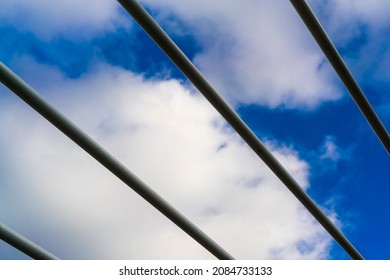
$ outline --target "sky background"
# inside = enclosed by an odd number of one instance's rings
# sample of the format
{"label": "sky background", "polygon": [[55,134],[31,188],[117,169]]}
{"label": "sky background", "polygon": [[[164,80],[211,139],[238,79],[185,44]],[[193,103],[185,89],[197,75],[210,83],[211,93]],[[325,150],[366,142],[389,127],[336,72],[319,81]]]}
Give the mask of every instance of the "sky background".
{"label": "sky background", "polygon": [[[350,259],[344,252],[235,133],[148,37],[115,0],[55,1],[2,0],[0,12],[0,60],[4,63],[123,163],[134,173],[184,214],[237,259]],[[143,0],[143,4],[219,92],[345,234],[366,259],[390,259],[389,157],[337,77],[288,0],[265,1]],[[9,91],[0,85],[0,221],[63,259],[214,259],[210,254]],[[329,0],[309,2],[384,124],[390,129],[390,16],[390,2],[386,0]],[[29,259],[23,254],[0,241],[0,259]]]}

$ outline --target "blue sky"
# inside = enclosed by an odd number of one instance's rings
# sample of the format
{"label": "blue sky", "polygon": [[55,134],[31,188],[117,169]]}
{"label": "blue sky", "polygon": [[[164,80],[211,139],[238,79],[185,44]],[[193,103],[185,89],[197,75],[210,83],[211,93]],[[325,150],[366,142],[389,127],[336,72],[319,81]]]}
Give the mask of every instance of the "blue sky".
{"label": "blue sky", "polygon": [[[236,258],[245,259],[350,259],[264,165],[247,147],[121,7],[116,1],[85,0],[83,5],[93,5],[96,9],[80,9],[80,1],[5,1],[0,12],[0,59],[147,183],[180,210]],[[145,0],[141,1],[226,100],[234,107],[243,119],[342,230],[363,256],[369,259],[390,259],[388,184],[389,157],[333,71],[288,1],[201,1]],[[208,259],[213,257],[105,170],[1,85],[0,90],[0,221],[64,259]],[[390,4],[386,1],[329,0],[325,2],[309,1],[385,126],[390,127],[390,95],[386,92],[390,85],[390,21],[386,13]],[[1,242],[0,259],[24,259],[28,257]]]}

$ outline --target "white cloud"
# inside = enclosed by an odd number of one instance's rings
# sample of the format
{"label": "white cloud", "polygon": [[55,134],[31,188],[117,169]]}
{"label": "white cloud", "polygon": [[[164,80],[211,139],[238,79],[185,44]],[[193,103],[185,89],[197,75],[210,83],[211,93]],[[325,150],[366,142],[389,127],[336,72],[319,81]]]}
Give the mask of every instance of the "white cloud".
{"label": "white cloud", "polygon": [[[200,1],[146,0],[141,1],[159,12],[158,18],[168,30],[170,34],[192,34],[200,45],[200,51],[193,60],[215,87],[233,104],[258,104],[271,107],[284,106],[290,108],[314,108],[327,101],[340,98],[342,93],[334,83],[334,75],[324,57],[289,2],[280,0],[270,1]],[[93,0],[73,1],[46,1],[7,0],[2,2],[0,13],[0,24],[10,24],[21,30],[32,32],[42,38],[51,39],[62,36],[81,41],[100,32],[112,31],[118,27],[131,26],[131,22],[117,2],[108,0],[100,1]],[[327,21],[327,29],[339,44],[362,35],[360,21],[369,26],[372,32],[368,42],[378,42],[389,19],[386,14],[388,2],[384,0],[366,1],[345,1],[333,0],[325,3],[313,1],[312,5],[325,15]],[[376,45],[369,43],[359,54],[360,68],[366,65],[378,65],[376,75],[384,80],[388,75],[387,70],[388,52],[378,52]],[[180,20],[169,16],[173,14],[179,16]]]}
{"label": "white cloud", "polygon": [[33,32],[39,36],[48,39],[60,36],[76,37],[80,39],[100,31],[113,29],[116,24],[129,25],[129,20],[123,20],[118,11],[119,7],[116,1],[104,0],[75,0],[61,1],[41,0],[37,1],[21,0],[6,0],[1,3],[0,15],[1,23],[8,23],[27,31]]}
{"label": "white cloud", "polygon": [[[140,76],[105,65],[101,65],[78,79],[70,80],[56,77],[54,81],[40,86],[39,90],[72,119],[129,167],[135,173],[237,258],[245,259],[284,258],[291,259],[327,257],[331,239],[274,176],[235,134],[225,128],[225,123],[204,99],[190,91],[174,80],[146,80]],[[23,104],[12,98],[4,98],[6,90],[1,89],[0,112],[0,146],[2,157],[1,170],[6,176],[1,176],[0,219],[62,258],[151,259],[212,258],[209,254],[97,163]],[[309,166],[291,149],[270,142],[268,144],[276,155],[306,189],[309,185],[307,180]]]}
{"label": "white cloud", "polygon": [[341,156],[340,148],[336,145],[334,137],[328,136],[327,136],[324,141],[321,149],[322,151],[322,153],[320,157],[322,159],[329,159],[336,162],[340,159],[342,155]]}
{"label": "white cloud", "polygon": [[[332,31],[341,30],[352,30],[361,27],[355,23],[361,23],[369,25],[372,28],[381,28],[386,25],[387,25],[390,20],[388,16],[388,10],[390,9],[390,5],[389,1],[383,0],[374,0],[370,1],[360,0],[332,0],[324,2],[309,1],[318,14],[326,14],[327,20]],[[349,34],[338,35],[348,37]],[[347,22],[351,26],[345,26]]]}
{"label": "white cloud", "polygon": [[[243,2],[231,1],[181,1],[163,0],[147,1],[142,2],[160,10],[159,19],[171,33],[182,34],[188,33],[194,36],[202,49],[193,60],[211,82],[233,105],[244,104],[257,104],[272,107],[283,106],[289,108],[315,108],[325,101],[340,99],[341,93],[334,84],[334,75],[328,64],[324,62],[324,57],[288,1],[247,1]],[[1,23],[9,23],[21,30],[30,31],[42,38],[50,39],[61,36],[78,40],[82,40],[103,32],[132,24],[128,17],[124,17],[123,8],[115,1],[98,1],[94,0],[74,1],[28,1],[22,0],[10,1],[6,0],[0,12]],[[171,14],[177,15],[181,18],[180,23],[172,19]]]}
{"label": "white cloud", "polygon": [[[250,104],[254,103],[271,107],[283,106],[289,108],[315,108],[323,102],[340,98],[341,94],[334,85],[334,76],[323,56],[299,18],[291,4],[287,1],[212,1],[201,1],[145,0],[144,3],[160,11],[158,18],[167,28],[170,34],[187,32],[194,34],[201,47],[201,52],[195,57],[194,61],[216,88],[234,104]],[[178,15],[183,23],[182,28],[177,29],[178,24],[172,24],[171,14]]]}
{"label": "white cloud", "polygon": [[338,168],[338,164],[341,162],[350,162],[353,158],[352,156],[356,149],[356,145],[350,145],[346,146],[339,143],[337,138],[333,135],[326,135],[320,147],[319,148],[317,156],[322,161],[320,161],[316,171],[318,172],[321,170],[325,172],[330,170],[334,170]]}
{"label": "white cloud", "polygon": [[345,1],[337,0],[329,1],[310,1],[313,9],[319,18],[330,38],[334,41],[336,48],[342,51],[343,58],[351,69],[360,84],[372,82],[374,84],[381,82],[387,83],[389,79],[389,51],[390,45],[388,41],[390,18],[387,13],[390,9],[390,2],[383,0],[363,1],[365,0],[349,0]]}

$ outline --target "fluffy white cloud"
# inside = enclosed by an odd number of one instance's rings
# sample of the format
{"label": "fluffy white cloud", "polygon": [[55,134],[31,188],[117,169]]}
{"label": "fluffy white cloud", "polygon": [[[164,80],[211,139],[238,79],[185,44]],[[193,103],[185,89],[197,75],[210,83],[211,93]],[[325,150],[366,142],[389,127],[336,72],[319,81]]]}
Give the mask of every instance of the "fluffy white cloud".
{"label": "fluffy white cloud", "polygon": [[[279,181],[230,129],[205,100],[174,80],[146,80],[140,76],[102,64],[78,79],[72,80],[56,77],[54,81],[39,86],[39,90],[67,115],[96,139],[141,178],[237,258],[245,259],[284,258],[290,259],[311,258],[325,258],[329,252],[330,238]],[[45,121],[16,99],[7,97],[6,89],[1,88],[0,109],[0,143],[2,167],[0,205],[0,219],[62,258],[101,258],[152,259],[211,258],[210,254],[202,248]],[[269,142],[268,146],[304,187],[308,187],[308,166],[293,149]],[[46,73],[50,78],[50,68]]]}
{"label": "fluffy white cloud", "polygon": [[6,0],[1,2],[0,17],[0,23],[8,23],[28,31],[33,32],[42,37],[48,39],[54,37],[66,35],[72,37],[83,38],[87,35],[93,34],[99,31],[113,29],[116,24],[128,24],[128,20],[123,20],[119,12],[119,6],[116,1],[104,0],[79,0],[61,1],[41,0],[37,1],[19,0]]}
{"label": "fluffy white cloud", "polygon": [[[189,34],[195,37],[200,47],[199,53],[195,56],[194,61],[217,89],[233,104],[258,104],[272,107],[283,106],[289,108],[314,108],[327,101],[339,99],[342,94],[334,82],[335,75],[289,2],[280,0],[270,1],[203,1],[145,0],[141,2],[157,11],[158,17],[170,34]],[[93,0],[73,1],[46,1],[7,0],[2,2],[0,13],[0,24],[8,23],[20,29],[32,32],[42,38],[51,39],[57,36],[71,37],[80,40],[108,30],[131,25],[129,18],[123,16],[125,12],[116,1],[99,1]],[[325,2],[311,1],[316,10],[326,15],[327,27],[333,38],[340,44],[360,36],[364,30],[359,22],[367,25],[374,30],[375,39],[380,39],[383,33],[383,26],[387,26],[388,18],[386,14],[388,2],[383,0],[367,1],[347,1],[333,0]],[[359,54],[360,65],[375,65],[376,75],[383,80],[388,77],[389,52],[378,51],[376,45],[368,43]],[[371,37],[366,42],[378,42]],[[180,16],[179,20],[171,15]]]}
{"label": "fluffy white cloud", "polygon": [[[195,35],[201,50],[195,58],[195,62],[216,87],[223,94],[234,104],[250,104],[254,103],[271,107],[282,106],[289,108],[314,108],[323,102],[340,98],[341,94],[334,85],[333,81],[334,77],[327,63],[324,63],[324,57],[299,18],[289,1],[212,1],[202,1],[146,0],[142,1],[159,13],[158,18],[171,34],[188,32]],[[172,14],[180,17],[181,26],[172,19]]]}
{"label": "fluffy white cloud", "polygon": [[[358,0],[348,0],[344,1],[338,0],[331,0],[326,2],[308,1],[313,8],[319,15],[326,14],[326,20],[329,24],[329,28],[333,31],[348,30],[353,31],[362,27],[356,23],[368,25],[373,28],[381,28],[389,23],[388,10],[390,9],[390,5],[389,1],[383,0],[374,0],[370,1]],[[348,36],[353,34],[339,34],[339,36]]]}

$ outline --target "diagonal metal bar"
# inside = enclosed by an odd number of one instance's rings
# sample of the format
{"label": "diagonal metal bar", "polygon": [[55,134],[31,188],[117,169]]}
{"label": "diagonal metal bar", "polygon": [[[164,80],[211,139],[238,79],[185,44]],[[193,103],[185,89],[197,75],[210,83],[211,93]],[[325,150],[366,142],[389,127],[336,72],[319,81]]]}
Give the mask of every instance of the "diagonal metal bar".
{"label": "diagonal metal bar", "polygon": [[353,259],[364,259],[361,255],[348,240],[335,226],[308,195],[304,191],[296,181],[257,137],[237,114],[212,87],[200,72],[173,41],[164,31],[147,11],[135,0],[118,0],[118,1],[178,67],[213,106],[235,130],[252,149],[267,165],[284,184],[317,220]]}
{"label": "diagonal metal bar", "polygon": [[54,255],[39,246],[21,235],[8,227],[1,223],[0,224],[0,240],[2,240],[9,244],[15,248],[36,260],[58,260],[58,258]]}
{"label": "diagonal metal bar", "polygon": [[358,84],[351,73],[340,55],[313,12],[305,0],[290,0],[290,1],[305,24],[331,64],[353,99],[364,116],[389,154],[390,154],[390,137],[387,131]]}
{"label": "diagonal metal bar", "polygon": [[32,88],[9,69],[4,64],[0,62],[0,81],[35,110],[66,135],[89,154],[142,197],[189,235],[216,257],[220,259],[233,259],[233,257],[189,220],[152,189],[137,177],[96,142],[68,119],[60,112],[50,104]]}

